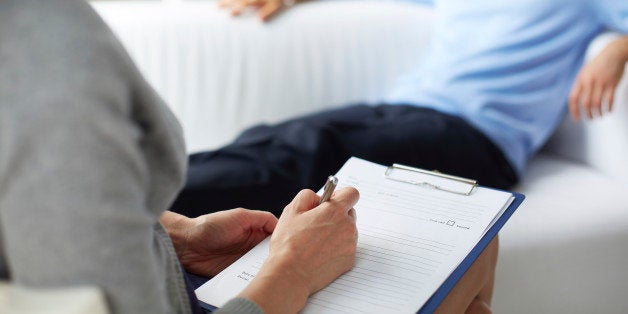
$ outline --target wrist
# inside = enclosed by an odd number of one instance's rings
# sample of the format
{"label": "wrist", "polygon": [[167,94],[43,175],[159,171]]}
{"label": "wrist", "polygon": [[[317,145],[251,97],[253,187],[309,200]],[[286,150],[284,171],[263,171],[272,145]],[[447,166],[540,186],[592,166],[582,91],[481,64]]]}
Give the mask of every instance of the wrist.
{"label": "wrist", "polygon": [[239,296],[250,300],[257,304],[265,313],[295,313],[301,310],[305,305],[310,294],[309,287],[292,268],[284,263],[278,262],[270,258],[264,264],[252,282],[241,292]]}
{"label": "wrist", "polygon": [[186,249],[189,235],[189,232],[194,225],[193,219],[187,217],[170,211],[165,211],[160,218],[160,222],[166,231],[170,238],[173,244],[178,255]]}
{"label": "wrist", "polygon": [[622,41],[622,48],[621,48],[623,56],[623,62],[624,64],[628,63],[628,37],[624,37]]}
{"label": "wrist", "polygon": [[610,45],[615,52],[616,55],[618,59],[618,62],[620,62],[624,64],[628,62],[628,36],[624,36],[612,42]]}

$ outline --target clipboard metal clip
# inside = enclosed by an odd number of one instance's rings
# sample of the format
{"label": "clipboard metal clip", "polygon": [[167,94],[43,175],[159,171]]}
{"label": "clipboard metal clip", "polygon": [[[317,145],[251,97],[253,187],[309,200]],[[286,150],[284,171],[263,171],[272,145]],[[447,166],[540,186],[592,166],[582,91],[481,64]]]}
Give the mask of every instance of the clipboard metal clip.
{"label": "clipboard metal clip", "polygon": [[[441,173],[437,171],[431,171],[399,164],[394,164],[387,168],[384,175],[386,179],[415,185],[461,195],[467,196],[471,195],[478,185],[477,181],[465,178]],[[417,173],[422,175],[420,180],[411,179],[411,175],[400,176],[398,177],[394,175],[395,170],[399,171],[412,172],[415,177]],[[435,179],[433,180],[425,180],[426,175]]]}

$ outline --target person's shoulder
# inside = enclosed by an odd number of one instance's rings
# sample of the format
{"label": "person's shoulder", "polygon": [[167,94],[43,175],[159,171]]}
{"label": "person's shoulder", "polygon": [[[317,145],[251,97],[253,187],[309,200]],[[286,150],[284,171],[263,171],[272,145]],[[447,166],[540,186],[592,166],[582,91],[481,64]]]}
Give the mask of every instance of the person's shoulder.
{"label": "person's shoulder", "polygon": [[596,11],[599,22],[603,27],[609,30],[626,34],[628,34],[628,1],[620,0],[587,0],[588,4]]}

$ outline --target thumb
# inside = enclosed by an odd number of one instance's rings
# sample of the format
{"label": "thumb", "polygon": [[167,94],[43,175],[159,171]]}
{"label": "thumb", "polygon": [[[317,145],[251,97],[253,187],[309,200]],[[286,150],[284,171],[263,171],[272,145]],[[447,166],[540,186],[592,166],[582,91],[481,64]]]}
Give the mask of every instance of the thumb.
{"label": "thumb", "polygon": [[267,234],[271,234],[274,230],[276,226],[277,222],[277,218],[273,214],[269,212],[253,210],[249,210],[245,213],[248,215],[248,220],[252,229],[259,229],[264,230]]}

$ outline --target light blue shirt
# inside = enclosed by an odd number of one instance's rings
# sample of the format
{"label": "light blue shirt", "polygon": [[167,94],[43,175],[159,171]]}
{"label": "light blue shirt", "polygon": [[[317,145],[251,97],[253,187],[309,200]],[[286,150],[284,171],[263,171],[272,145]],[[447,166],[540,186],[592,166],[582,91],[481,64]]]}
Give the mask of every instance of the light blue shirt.
{"label": "light blue shirt", "polygon": [[547,139],[565,114],[567,98],[576,75],[581,67],[586,49],[593,38],[607,29],[628,33],[628,0],[519,0],[513,1],[491,0],[435,0],[434,7],[437,18],[435,32],[431,48],[421,68],[412,75],[403,79],[397,87],[384,101],[391,103],[404,103],[427,107],[462,117],[490,138],[503,152],[519,176],[523,173],[527,160]]}

